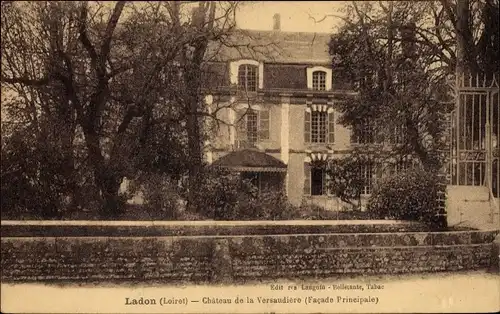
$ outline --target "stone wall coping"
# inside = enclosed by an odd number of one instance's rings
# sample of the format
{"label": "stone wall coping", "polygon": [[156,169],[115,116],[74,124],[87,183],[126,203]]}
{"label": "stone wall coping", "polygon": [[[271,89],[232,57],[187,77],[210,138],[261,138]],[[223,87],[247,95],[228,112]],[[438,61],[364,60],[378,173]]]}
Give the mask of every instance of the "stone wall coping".
{"label": "stone wall coping", "polygon": [[90,239],[101,240],[110,239],[115,240],[124,239],[122,240],[130,239],[134,240],[151,239],[165,240],[170,239],[220,239],[243,238],[285,237],[318,237],[339,236],[343,237],[348,236],[393,236],[432,235],[453,235],[471,233],[496,233],[500,230],[493,229],[491,230],[474,230],[462,231],[424,232],[387,232],[347,233],[308,233],[286,234],[259,234],[237,235],[179,235],[157,236],[73,236],[31,236],[15,237],[3,236],[1,240],[28,239],[43,239],[47,240],[68,239],[76,240],[81,239]]}
{"label": "stone wall coping", "polygon": [[413,222],[392,220],[287,220],[265,221],[183,221],[104,221],[98,220],[94,221],[86,220],[0,220],[0,226],[5,225],[17,225],[24,226],[28,225],[49,226],[191,226],[270,226],[274,225],[278,226],[303,225],[312,225],[316,226],[321,225],[407,225],[417,224]]}

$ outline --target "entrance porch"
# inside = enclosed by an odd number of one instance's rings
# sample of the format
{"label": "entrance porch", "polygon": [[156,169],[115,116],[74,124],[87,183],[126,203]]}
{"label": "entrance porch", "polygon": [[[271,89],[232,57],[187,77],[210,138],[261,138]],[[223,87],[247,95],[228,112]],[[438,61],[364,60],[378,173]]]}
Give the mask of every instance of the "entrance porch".
{"label": "entrance porch", "polygon": [[266,192],[281,192],[285,190],[286,175],[287,169],[287,165],[280,160],[263,152],[253,149],[245,149],[229,153],[213,162],[213,166],[227,169],[231,171],[239,172],[242,180],[249,180],[259,191]]}

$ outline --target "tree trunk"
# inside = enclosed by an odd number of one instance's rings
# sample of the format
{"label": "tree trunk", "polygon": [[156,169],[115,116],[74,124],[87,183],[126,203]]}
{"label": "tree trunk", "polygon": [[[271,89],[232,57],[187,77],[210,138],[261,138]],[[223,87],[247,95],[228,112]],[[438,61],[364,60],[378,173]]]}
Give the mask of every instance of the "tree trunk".
{"label": "tree trunk", "polygon": [[475,57],[475,46],[473,39],[470,22],[470,7],[469,9],[470,0],[459,0],[456,4],[456,38],[457,52],[456,73],[457,75],[466,74],[470,74],[477,71],[477,61]]}
{"label": "tree trunk", "polygon": [[104,216],[115,216],[119,214],[123,208],[120,203],[120,198],[118,193],[121,180],[120,174],[115,169],[111,163],[106,163],[99,142],[99,137],[93,129],[87,127],[84,128],[86,145],[88,150],[89,157],[93,168],[95,182],[101,194],[102,200],[101,214]]}
{"label": "tree trunk", "polygon": [[[187,209],[191,211],[196,211],[194,200],[195,194],[199,189],[199,178],[202,168],[203,163],[202,148],[202,138],[203,136],[198,115],[201,104],[200,94],[202,85],[201,79],[202,67],[209,38],[205,36],[195,41],[192,46],[193,50],[191,52],[185,51],[183,53],[185,65],[187,65],[184,80],[186,86],[187,98],[186,108],[188,112],[187,117],[187,124],[188,144],[190,160],[189,171],[189,187]],[[213,27],[213,19],[215,12],[215,7],[214,3],[207,4],[201,1],[198,8],[193,11],[192,26],[196,28],[201,32],[205,32]],[[207,15],[210,22],[205,25]]]}
{"label": "tree trunk", "polygon": [[195,211],[195,195],[199,187],[199,176],[201,171],[202,165],[201,136],[199,121],[197,114],[199,103],[198,88],[194,88],[198,83],[196,78],[191,77],[187,86],[191,86],[192,90],[188,91],[189,95],[187,104],[189,112],[187,116],[187,133],[188,137],[189,161],[189,179],[188,183],[189,185],[187,209],[191,211]]}
{"label": "tree trunk", "polygon": [[74,147],[73,143],[75,136],[75,126],[74,111],[70,103],[66,100],[60,110],[61,118],[60,120],[64,123],[61,127],[62,132],[60,134],[61,146],[63,150],[65,168],[64,166],[65,177],[67,180],[67,189],[65,197],[69,197],[69,202],[65,201],[65,206],[68,206],[67,210],[72,211],[76,211],[81,201],[78,196],[79,185],[75,169],[75,164]]}
{"label": "tree trunk", "polygon": [[102,216],[108,216],[115,217],[123,212],[123,208],[119,194],[118,195],[121,178],[108,167],[107,167],[103,173],[96,174],[97,184],[100,190],[103,200],[103,206],[101,212]]}

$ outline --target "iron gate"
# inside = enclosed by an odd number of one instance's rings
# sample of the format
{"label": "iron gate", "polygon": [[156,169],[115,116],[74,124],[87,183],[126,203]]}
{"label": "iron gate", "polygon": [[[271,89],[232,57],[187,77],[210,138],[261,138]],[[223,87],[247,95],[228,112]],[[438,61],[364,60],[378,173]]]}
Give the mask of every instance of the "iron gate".
{"label": "iron gate", "polygon": [[487,186],[492,190],[495,197],[499,197],[499,182],[500,178],[499,157],[500,111],[498,76],[474,75],[463,75],[457,78],[455,88],[456,105],[451,122],[451,132],[452,137],[450,170],[451,185]]}

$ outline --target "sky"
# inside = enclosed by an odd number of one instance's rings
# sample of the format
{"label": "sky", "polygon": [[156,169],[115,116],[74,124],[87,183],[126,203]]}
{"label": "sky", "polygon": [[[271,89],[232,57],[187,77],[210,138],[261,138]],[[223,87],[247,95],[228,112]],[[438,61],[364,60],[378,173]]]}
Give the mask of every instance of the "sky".
{"label": "sky", "polygon": [[320,20],[328,14],[342,14],[338,12],[344,5],[346,1],[251,1],[244,4],[237,15],[237,24],[239,28],[261,30],[272,30],[273,24],[273,16],[278,12],[281,16],[281,31],[321,32],[330,33],[339,22],[339,18],[328,17],[320,23],[316,23],[313,18]]}

